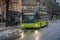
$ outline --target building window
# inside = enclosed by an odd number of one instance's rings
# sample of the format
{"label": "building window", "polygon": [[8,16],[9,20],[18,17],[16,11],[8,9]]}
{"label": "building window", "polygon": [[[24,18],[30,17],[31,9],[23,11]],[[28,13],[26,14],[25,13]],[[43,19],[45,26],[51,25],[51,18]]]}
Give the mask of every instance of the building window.
{"label": "building window", "polygon": [[12,5],[13,9],[12,7],[13,10],[17,10],[17,6],[16,5]]}
{"label": "building window", "polygon": [[28,11],[30,12],[33,11],[37,11],[38,10],[38,6],[22,6],[22,10],[25,11],[29,12]]}
{"label": "building window", "polygon": [[16,11],[17,7],[17,4],[15,3],[10,3],[9,7],[9,11],[10,10]]}

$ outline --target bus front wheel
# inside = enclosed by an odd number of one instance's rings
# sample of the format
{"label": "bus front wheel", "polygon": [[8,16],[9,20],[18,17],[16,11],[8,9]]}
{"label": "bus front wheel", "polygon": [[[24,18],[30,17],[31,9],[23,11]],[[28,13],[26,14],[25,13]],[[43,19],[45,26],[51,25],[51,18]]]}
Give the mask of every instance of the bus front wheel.
{"label": "bus front wheel", "polygon": [[46,22],[46,28],[48,26],[48,22]]}

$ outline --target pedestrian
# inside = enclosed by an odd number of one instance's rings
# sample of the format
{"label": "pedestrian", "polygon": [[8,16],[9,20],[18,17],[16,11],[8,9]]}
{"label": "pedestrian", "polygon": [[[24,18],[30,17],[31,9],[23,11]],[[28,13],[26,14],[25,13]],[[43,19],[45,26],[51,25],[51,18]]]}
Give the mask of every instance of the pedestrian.
{"label": "pedestrian", "polygon": [[56,15],[53,15],[53,20],[56,20]]}
{"label": "pedestrian", "polygon": [[53,20],[53,14],[51,17],[51,20]]}
{"label": "pedestrian", "polygon": [[13,25],[15,25],[15,15],[14,17],[13,15],[12,20]]}
{"label": "pedestrian", "polygon": [[16,25],[18,24],[18,17],[15,17]]}

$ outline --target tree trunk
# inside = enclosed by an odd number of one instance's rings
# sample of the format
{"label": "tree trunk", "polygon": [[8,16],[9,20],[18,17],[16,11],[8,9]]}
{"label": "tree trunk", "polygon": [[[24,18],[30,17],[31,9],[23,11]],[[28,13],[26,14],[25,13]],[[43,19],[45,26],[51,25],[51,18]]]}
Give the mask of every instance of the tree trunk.
{"label": "tree trunk", "polygon": [[9,7],[9,1],[11,0],[6,0],[6,25],[4,26],[8,27],[8,19]]}

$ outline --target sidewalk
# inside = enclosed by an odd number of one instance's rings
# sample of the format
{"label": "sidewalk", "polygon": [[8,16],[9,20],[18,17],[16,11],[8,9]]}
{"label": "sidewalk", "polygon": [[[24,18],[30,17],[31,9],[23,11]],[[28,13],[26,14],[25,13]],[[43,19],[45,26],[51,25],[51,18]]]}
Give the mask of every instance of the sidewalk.
{"label": "sidewalk", "polygon": [[21,26],[20,25],[16,26],[11,26],[5,27],[5,23],[0,23],[0,31],[1,31],[9,29],[21,29]]}
{"label": "sidewalk", "polygon": [[11,26],[5,27],[5,25],[4,24],[0,24],[0,40],[6,40],[4,39],[8,40],[18,37],[22,36],[20,35],[23,31],[22,29],[21,31],[20,25],[16,26]]}

